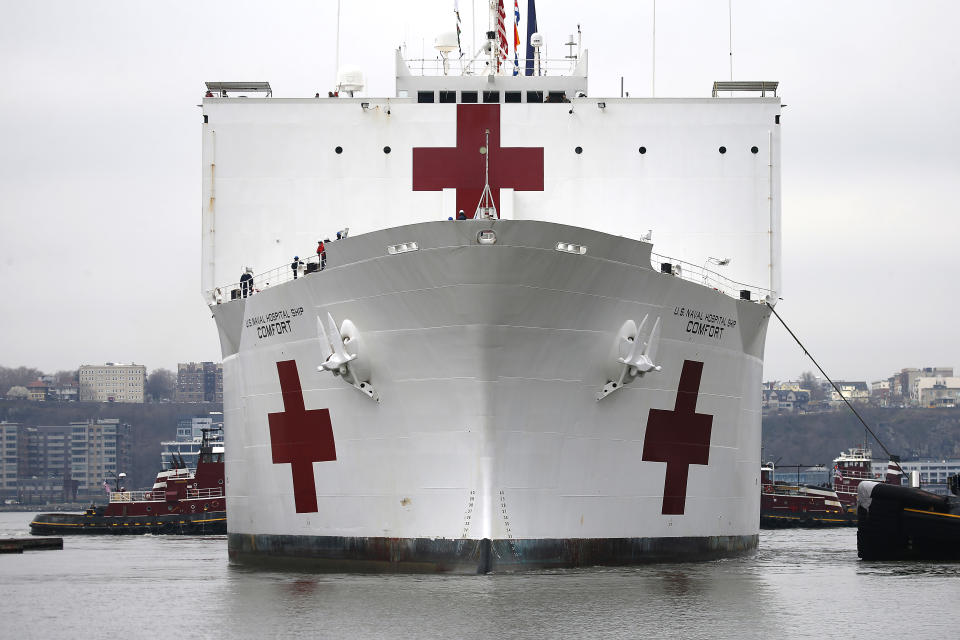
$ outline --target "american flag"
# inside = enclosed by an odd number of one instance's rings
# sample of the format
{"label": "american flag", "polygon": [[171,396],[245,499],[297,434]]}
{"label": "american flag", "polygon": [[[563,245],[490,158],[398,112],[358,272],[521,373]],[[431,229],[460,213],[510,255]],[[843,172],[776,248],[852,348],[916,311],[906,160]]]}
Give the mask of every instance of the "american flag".
{"label": "american flag", "polygon": [[497,69],[500,70],[501,62],[507,60],[508,50],[508,44],[505,27],[505,10],[503,0],[498,0],[498,7],[497,30],[498,44],[499,52],[497,58]]}
{"label": "american flag", "polygon": [[515,76],[519,75],[518,48],[519,50],[520,43],[518,27],[520,20],[520,16],[518,4],[518,0],[514,0],[515,5],[514,10],[515,17],[514,28],[514,64],[513,75]]}

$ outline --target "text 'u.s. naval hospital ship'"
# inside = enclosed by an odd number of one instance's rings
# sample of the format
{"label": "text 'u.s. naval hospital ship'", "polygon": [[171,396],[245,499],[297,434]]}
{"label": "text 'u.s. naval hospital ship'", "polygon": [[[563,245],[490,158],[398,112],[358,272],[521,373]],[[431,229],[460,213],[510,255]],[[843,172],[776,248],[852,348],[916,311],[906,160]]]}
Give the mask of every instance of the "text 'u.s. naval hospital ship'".
{"label": "text 'u.s. naval hospital ship'", "polygon": [[[395,97],[362,97],[358,73],[341,73],[338,92],[306,99],[273,97],[268,83],[209,83],[203,106],[203,289],[218,326],[223,358],[229,551],[234,559],[308,559],[329,570],[480,572],[635,563],[738,553],[758,545],[761,377],[769,301],[778,298],[780,236],[779,101],[772,82],[719,82],[703,99],[589,97],[586,53],[575,46],[560,63],[541,57],[541,35],[532,34],[533,55],[509,59],[503,29],[491,30],[475,58],[456,58],[456,35],[438,38],[438,60],[409,62],[397,51]],[[322,260],[313,251],[325,239]]]}

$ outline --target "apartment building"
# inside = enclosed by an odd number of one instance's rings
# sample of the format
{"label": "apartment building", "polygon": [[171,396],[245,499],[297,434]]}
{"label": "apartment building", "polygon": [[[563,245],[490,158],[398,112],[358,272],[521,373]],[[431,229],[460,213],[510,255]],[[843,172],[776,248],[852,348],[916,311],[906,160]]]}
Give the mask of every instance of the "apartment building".
{"label": "apartment building", "polygon": [[146,369],[145,365],[110,363],[103,365],[84,365],[80,367],[78,372],[80,401],[91,402],[111,402],[144,403],[144,389],[146,377]]}

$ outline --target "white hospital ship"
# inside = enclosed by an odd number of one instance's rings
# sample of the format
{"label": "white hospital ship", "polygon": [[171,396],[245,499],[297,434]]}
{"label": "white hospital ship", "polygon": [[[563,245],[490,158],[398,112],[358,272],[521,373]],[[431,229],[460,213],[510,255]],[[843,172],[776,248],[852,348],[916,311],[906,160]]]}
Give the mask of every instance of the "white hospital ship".
{"label": "white hospital ship", "polygon": [[[203,293],[218,326],[223,358],[229,551],[233,559],[310,561],[329,570],[480,572],[647,562],[738,553],[757,546],[760,508],[760,390],[769,301],[779,296],[780,196],[780,103],[774,82],[719,82],[694,98],[593,97],[588,91],[586,50],[558,62],[538,58],[532,75],[512,75],[512,60],[498,66],[498,41],[494,33],[476,58],[452,59],[450,41],[440,38],[442,60],[409,62],[397,51],[395,96],[363,96],[358,74],[344,73],[336,96],[276,98],[267,83],[210,82],[203,104]],[[319,270],[316,242],[327,239],[325,268]],[[253,280],[236,283],[247,265],[253,267]]]}

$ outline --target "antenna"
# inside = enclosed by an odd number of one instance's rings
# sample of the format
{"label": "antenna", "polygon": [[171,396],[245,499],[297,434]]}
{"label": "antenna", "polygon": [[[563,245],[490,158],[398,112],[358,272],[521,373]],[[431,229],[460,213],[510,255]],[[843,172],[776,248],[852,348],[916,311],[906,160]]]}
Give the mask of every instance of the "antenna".
{"label": "antenna", "polygon": [[730,81],[733,82],[733,68],[732,45],[732,0],[728,0],[728,11],[729,33],[729,53],[730,75]]}
{"label": "antenna", "polygon": [[338,0],[337,5],[336,36],[335,70],[334,68],[335,76],[335,85],[337,92],[340,88],[336,85],[339,83],[339,70],[340,48],[340,26],[341,4],[341,0]]}
{"label": "antenna", "polygon": [[652,67],[651,90],[651,97],[655,97],[655,79],[656,57],[656,0],[653,0],[652,31]]}

